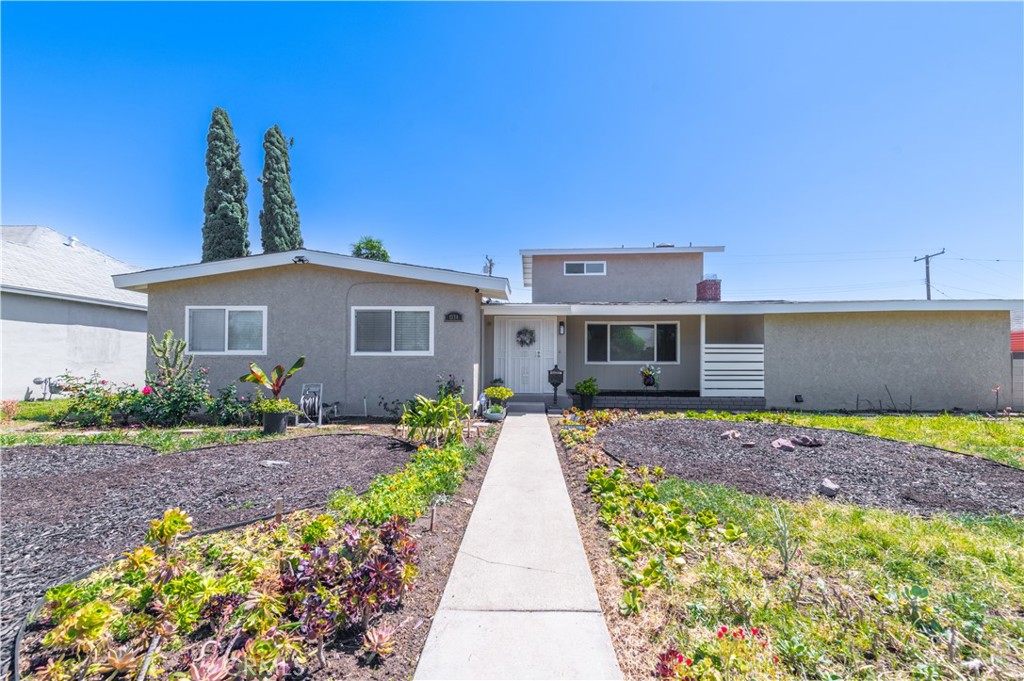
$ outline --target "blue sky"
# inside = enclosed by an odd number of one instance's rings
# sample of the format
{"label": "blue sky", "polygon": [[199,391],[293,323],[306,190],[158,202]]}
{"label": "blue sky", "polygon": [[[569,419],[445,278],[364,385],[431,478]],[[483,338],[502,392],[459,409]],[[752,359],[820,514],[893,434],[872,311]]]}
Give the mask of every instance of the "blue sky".
{"label": "blue sky", "polygon": [[258,253],[262,132],[277,122],[293,138],[292,179],[307,247],[344,253],[361,234],[382,238],[395,260],[478,272],[489,254],[523,301],[519,248],[725,244],[727,252],[706,257],[706,270],[721,275],[726,299],[864,299],[924,297],[924,267],[912,258],[946,248],[932,266],[934,298],[1021,297],[1024,275],[1024,7],[1021,3],[561,4],[4,3],[0,9],[3,224],[45,224],[142,268],[197,262],[200,255],[206,131],[213,106],[223,106],[232,117],[250,184],[250,239]]}

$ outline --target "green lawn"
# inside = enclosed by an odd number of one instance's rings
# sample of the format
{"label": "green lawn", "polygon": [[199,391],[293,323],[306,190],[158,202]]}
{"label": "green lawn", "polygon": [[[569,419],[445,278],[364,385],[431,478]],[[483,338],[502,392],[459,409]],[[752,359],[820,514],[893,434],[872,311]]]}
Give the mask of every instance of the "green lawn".
{"label": "green lawn", "polygon": [[9,447],[25,445],[91,445],[126,444],[150,447],[161,453],[170,453],[221,444],[233,444],[263,438],[261,429],[229,430],[225,428],[205,427],[197,433],[183,433],[176,429],[143,428],[135,429],[111,429],[86,435],[81,431],[42,433],[27,431],[0,433],[0,447]]}
{"label": "green lawn", "polygon": [[973,415],[887,415],[875,416],[853,415],[835,415],[782,412],[754,412],[742,414],[709,411],[705,412],[686,412],[685,417],[735,421],[749,421],[834,429],[939,447],[944,449],[978,455],[1016,467],[1024,469],[1024,419],[994,419]]}
{"label": "green lawn", "polygon": [[17,413],[14,418],[14,421],[31,421],[48,423],[53,421],[55,415],[62,404],[62,400],[49,400],[45,401],[22,401],[18,403]]}

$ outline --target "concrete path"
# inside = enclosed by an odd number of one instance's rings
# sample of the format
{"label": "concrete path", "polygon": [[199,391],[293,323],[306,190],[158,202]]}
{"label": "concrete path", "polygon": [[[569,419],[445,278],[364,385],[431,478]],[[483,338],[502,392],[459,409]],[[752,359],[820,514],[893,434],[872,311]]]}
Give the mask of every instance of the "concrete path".
{"label": "concrete path", "polygon": [[544,414],[508,414],[416,671],[414,679],[622,679],[600,606],[547,421]]}

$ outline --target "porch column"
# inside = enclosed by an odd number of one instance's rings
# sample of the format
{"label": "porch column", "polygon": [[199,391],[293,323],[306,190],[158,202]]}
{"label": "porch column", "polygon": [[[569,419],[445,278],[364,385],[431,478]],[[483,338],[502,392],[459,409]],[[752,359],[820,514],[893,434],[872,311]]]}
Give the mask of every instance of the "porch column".
{"label": "porch column", "polygon": [[700,343],[699,347],[700,367],[699,387],[700,395],[704,397],[705,391],[705,356],[706,334],[706,315],[700,315]]}

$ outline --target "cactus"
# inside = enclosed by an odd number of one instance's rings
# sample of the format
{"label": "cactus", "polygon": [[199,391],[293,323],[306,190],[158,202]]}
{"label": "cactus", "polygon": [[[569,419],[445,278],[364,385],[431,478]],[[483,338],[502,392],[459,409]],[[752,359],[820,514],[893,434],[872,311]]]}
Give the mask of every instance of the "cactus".
{"label": "cactus", "polygon": [[167,330],[159,343],[151,333],[149,337],[151,351],[157,362],[157,373],[154,377],[147,374],[147,381],[167,384],[180,377],[191,369],[195,357],[185,353],[186,341],[182,339],[175,339],[172,330]]}

